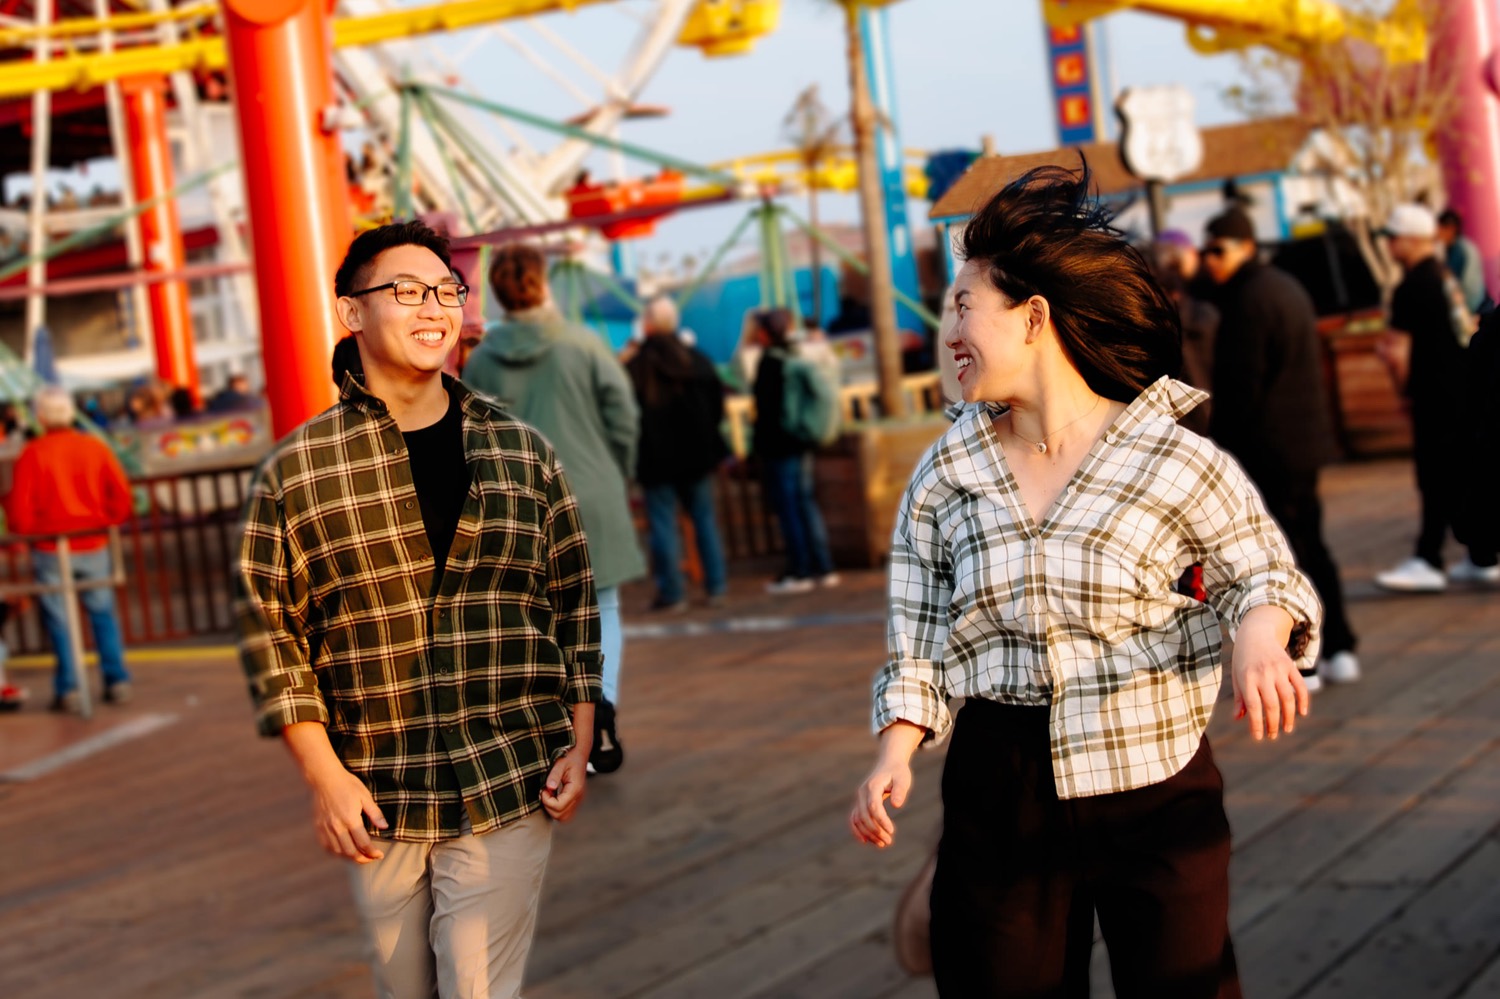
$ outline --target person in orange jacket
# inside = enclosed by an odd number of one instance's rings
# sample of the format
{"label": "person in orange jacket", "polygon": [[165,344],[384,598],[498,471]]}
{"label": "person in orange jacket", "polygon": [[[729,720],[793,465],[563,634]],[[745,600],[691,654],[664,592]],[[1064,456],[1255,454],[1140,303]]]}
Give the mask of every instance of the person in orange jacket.
{"label": "person in orange jacket", "polygon": [[[14,468],[13,487],[5,503],[10,530],[17,535],[47,536],[99,530],[125,521],[132,511],[131,488],[121,465],[107,444],[74,428],[76,412],[71,396],[61,387],[41,388],[32,403],[43,434],[25,446]],[[130,677],[124,665],[123,642],[112,589],[101,586],[80,591],[80,599],[89,618],[103,674],[105,703],[124,704],[131,696]],[[58,592],[38,595],[43,621],[57,657],[52,711],[79,712],[78,671],[68,637],[64,596]],[[79,581],[108,579],[111,571],[107,534],[101,533],[69,537],[72,574]],[[62,581],[55,540],[33,541],[31,558],[37,582],[54,587]]]}

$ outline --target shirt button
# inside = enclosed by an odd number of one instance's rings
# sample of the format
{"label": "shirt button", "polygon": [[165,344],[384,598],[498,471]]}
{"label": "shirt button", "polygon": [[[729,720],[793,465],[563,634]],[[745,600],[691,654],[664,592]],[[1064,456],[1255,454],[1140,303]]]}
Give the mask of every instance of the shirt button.
{"label": "shirt button", "polygon": [[414,501],[408,500],[404,502],[405,509],[409,510],[413,509],[414,505]]}
{"label": "shirt button", "polygon": [[1031,608],[1033,613],[1038,614],[1042,613],[1042,605],[1039,603],[1033,603]]}

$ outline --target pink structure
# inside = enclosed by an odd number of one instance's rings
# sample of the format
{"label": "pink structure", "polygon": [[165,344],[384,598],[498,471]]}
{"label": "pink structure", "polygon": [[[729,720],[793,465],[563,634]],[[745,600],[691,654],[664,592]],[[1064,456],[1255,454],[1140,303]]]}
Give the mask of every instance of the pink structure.
{"label": "pink structure", "polygon": [[1486,281],[1492,297],[1500,298],[1500,101],[1491,83],[1494,57],[1500,38],[1500,17],[1495,0],[1448,0],[1449,13],[1440,37],[1432,38],[1430,60],[1441,60],[1458,73],[1457,108],[1448,126],[1437,139],[1450,206],[1463,216],[1467,236],[1478,246],[1483,258]]}

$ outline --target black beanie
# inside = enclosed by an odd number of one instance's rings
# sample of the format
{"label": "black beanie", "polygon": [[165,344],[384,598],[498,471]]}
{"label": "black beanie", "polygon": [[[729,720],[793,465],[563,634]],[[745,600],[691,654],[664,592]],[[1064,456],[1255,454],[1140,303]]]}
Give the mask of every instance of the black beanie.
{"label": "black beanie", "polygon": [[1239,240],[1254,242],[1256,238],[1254,223],[1241,208],[1233,207],[1211,220],[1206,227],[1206,233],[1210,239],[1217,238]]}

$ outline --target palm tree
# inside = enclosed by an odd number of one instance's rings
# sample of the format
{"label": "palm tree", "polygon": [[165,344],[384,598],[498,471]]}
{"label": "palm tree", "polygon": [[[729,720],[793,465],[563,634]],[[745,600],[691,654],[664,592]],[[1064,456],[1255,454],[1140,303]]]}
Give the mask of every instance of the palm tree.
{"label": "palm tree", "polygon": [[[784,133],[797,152],[807,187],[809,223],[816,229],[818,223],[816,172],[821,163],[833,153],[843,124],[820,99],[815,83],[802,91],[783,120]],[[822,318],[821,273],[821,244],[815,239],[808,238],[812,278],[812,315],[819,324]]]}
{"label": "palm tree", "polygon": [[874,5],[870,0],[836,0],[844,11],[851,95],[851,129],[859,181],[859,195],[867,261],[869,268],[871,323],[878,364],[881,408],[888,419],[907,415],[906,401],[901,389],[902,366],[895,312],[894,284],[885,219],[881,172],[875,143],[878,118],[871,92],[860,14],[864,7]]}

